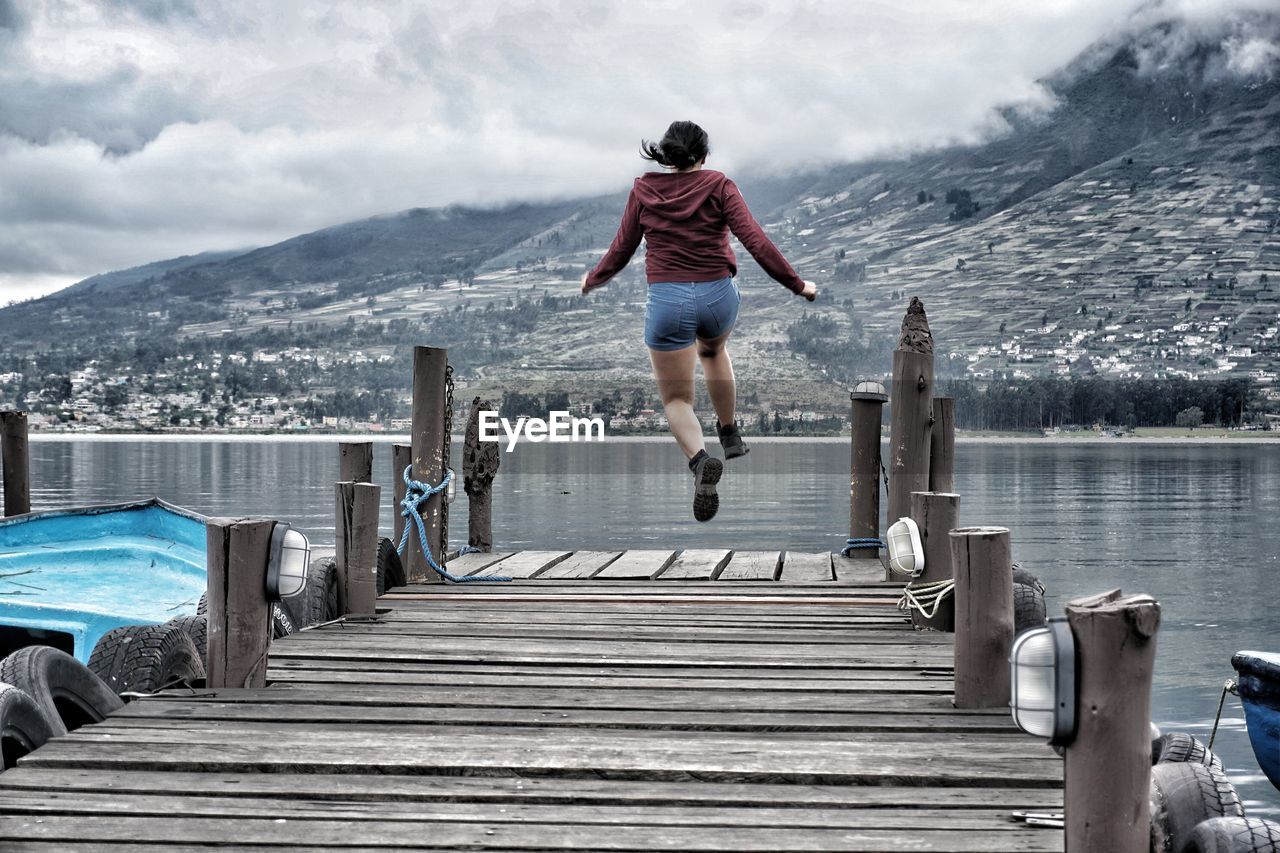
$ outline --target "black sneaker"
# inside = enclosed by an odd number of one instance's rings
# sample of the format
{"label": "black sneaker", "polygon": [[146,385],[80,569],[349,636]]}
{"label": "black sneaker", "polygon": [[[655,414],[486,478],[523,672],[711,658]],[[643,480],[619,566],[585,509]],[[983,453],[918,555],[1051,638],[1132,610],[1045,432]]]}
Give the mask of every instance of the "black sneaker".
{"label": "black sneaker", "polygon": [[723,449],[726,460],[740,457],[747,454],[750,450],[745,445],[739,430],[736,424],[722,426],[717,419],[716,425],[718,436]]}
{"label": "black sneaker", "polygon": [[719,502],[716,485],[721,477],[724,464],[718,459],[705,454],[694,466],[692,470],[695,481],[695,490],[693,502],[693,512],[695,520],[702,522],[710,521],[718,512]]}

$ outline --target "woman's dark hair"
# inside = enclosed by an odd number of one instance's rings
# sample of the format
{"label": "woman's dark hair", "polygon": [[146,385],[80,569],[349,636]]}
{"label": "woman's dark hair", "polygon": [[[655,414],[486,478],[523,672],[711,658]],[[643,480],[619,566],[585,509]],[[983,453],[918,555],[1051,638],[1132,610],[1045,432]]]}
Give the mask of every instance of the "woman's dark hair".
{"label": "woman's dark hair", "polygon": [[690,121],[676,121],[670,125],[660,142],[656,144],[643,139],[640,146],[642,158],[656,162],[661,165],[677,169],[687,169],[705,158],[710,151],[707,133],[698,125]]}

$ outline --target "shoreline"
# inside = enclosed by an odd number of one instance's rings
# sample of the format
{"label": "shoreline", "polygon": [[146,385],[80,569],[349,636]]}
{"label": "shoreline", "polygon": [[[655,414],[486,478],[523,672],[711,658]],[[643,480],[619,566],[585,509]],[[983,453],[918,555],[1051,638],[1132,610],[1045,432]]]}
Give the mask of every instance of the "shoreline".
{"label": "shoreline", "polygon": [[[28,437],[32,443],[51,442],[115,443],[138,442],[161,443],[262,443],[291,442],[308,443],[371,442],[377,444],[410,444],[410,434],[309,434],[297,435],[277,433],[244,434],[204,433],[105,433],[31,432]],[[992,435],[968,435],[957,433],[956,444],[1104,445],[1109,446],[1132,444],[1157,445],[1280,444],[1280,433],[1170,436],[1131,436],[1123,438],[1104,437],[1090,434],[1076,436]],[[750,438],[753,443],[848,443],[851,437],[847,436],[758,436]],[[666,443],[672,441],[670,435],[613,435],[598,443]],[[463,442],[463,434],[453,434],[453,442]],[[881,440],[888,442],[887,434]]]}

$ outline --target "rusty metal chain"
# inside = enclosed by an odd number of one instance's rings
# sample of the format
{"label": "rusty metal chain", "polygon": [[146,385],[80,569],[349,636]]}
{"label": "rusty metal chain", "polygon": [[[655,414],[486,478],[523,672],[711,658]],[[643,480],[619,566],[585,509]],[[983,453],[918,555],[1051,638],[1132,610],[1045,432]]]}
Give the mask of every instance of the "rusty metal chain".
{"label": "rusty metal chain", "polygon": [[[453,368],[451,364],[446,363],[445,380],[445,398],[444,429],[442,455],[442,479],[451,468],[450,457],[453,415],[453,405],[454,389]],[[449,503],[446,494],[441,495],[441,553],[442,559],[448,551],[449,540],[448,529],[448,521]]]}

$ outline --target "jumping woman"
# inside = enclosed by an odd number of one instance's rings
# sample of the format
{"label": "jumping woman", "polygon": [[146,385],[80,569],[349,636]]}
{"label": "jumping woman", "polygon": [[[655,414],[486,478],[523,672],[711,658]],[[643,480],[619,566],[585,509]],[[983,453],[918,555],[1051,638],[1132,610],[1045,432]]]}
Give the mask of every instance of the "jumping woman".
{"label": "jumping woman", "polygon": [[706,453],[701,425],[693,409],[695,363],[701,361],[717,422],[717,430],[726,460],[748,453],[735,421],[736,385],[726,345],[735,323],[741,298],[735,281],[736,259],[727,239],[730,230],[769,275],[794,293],[812,301],[817,293],[815,284],[801,279],[754,219],[734,182],[719,171],[703,168],[710,149],[706,132],[692,121],[674,121],[658,144],[641,141],[641,156],[664,167],[668,171],[646,173],[636,179],[625,206],[619,231],[601,262],[581,279],[583,294],[604,284],[627,265],[643,237],[647,247],[645,261],[648,292],[645,316],[645,336],[657,385],[672,433],[686,456],[696,484],[692,510],[697,521],[709,521],[720,506],[716,488],[724,463]]}

